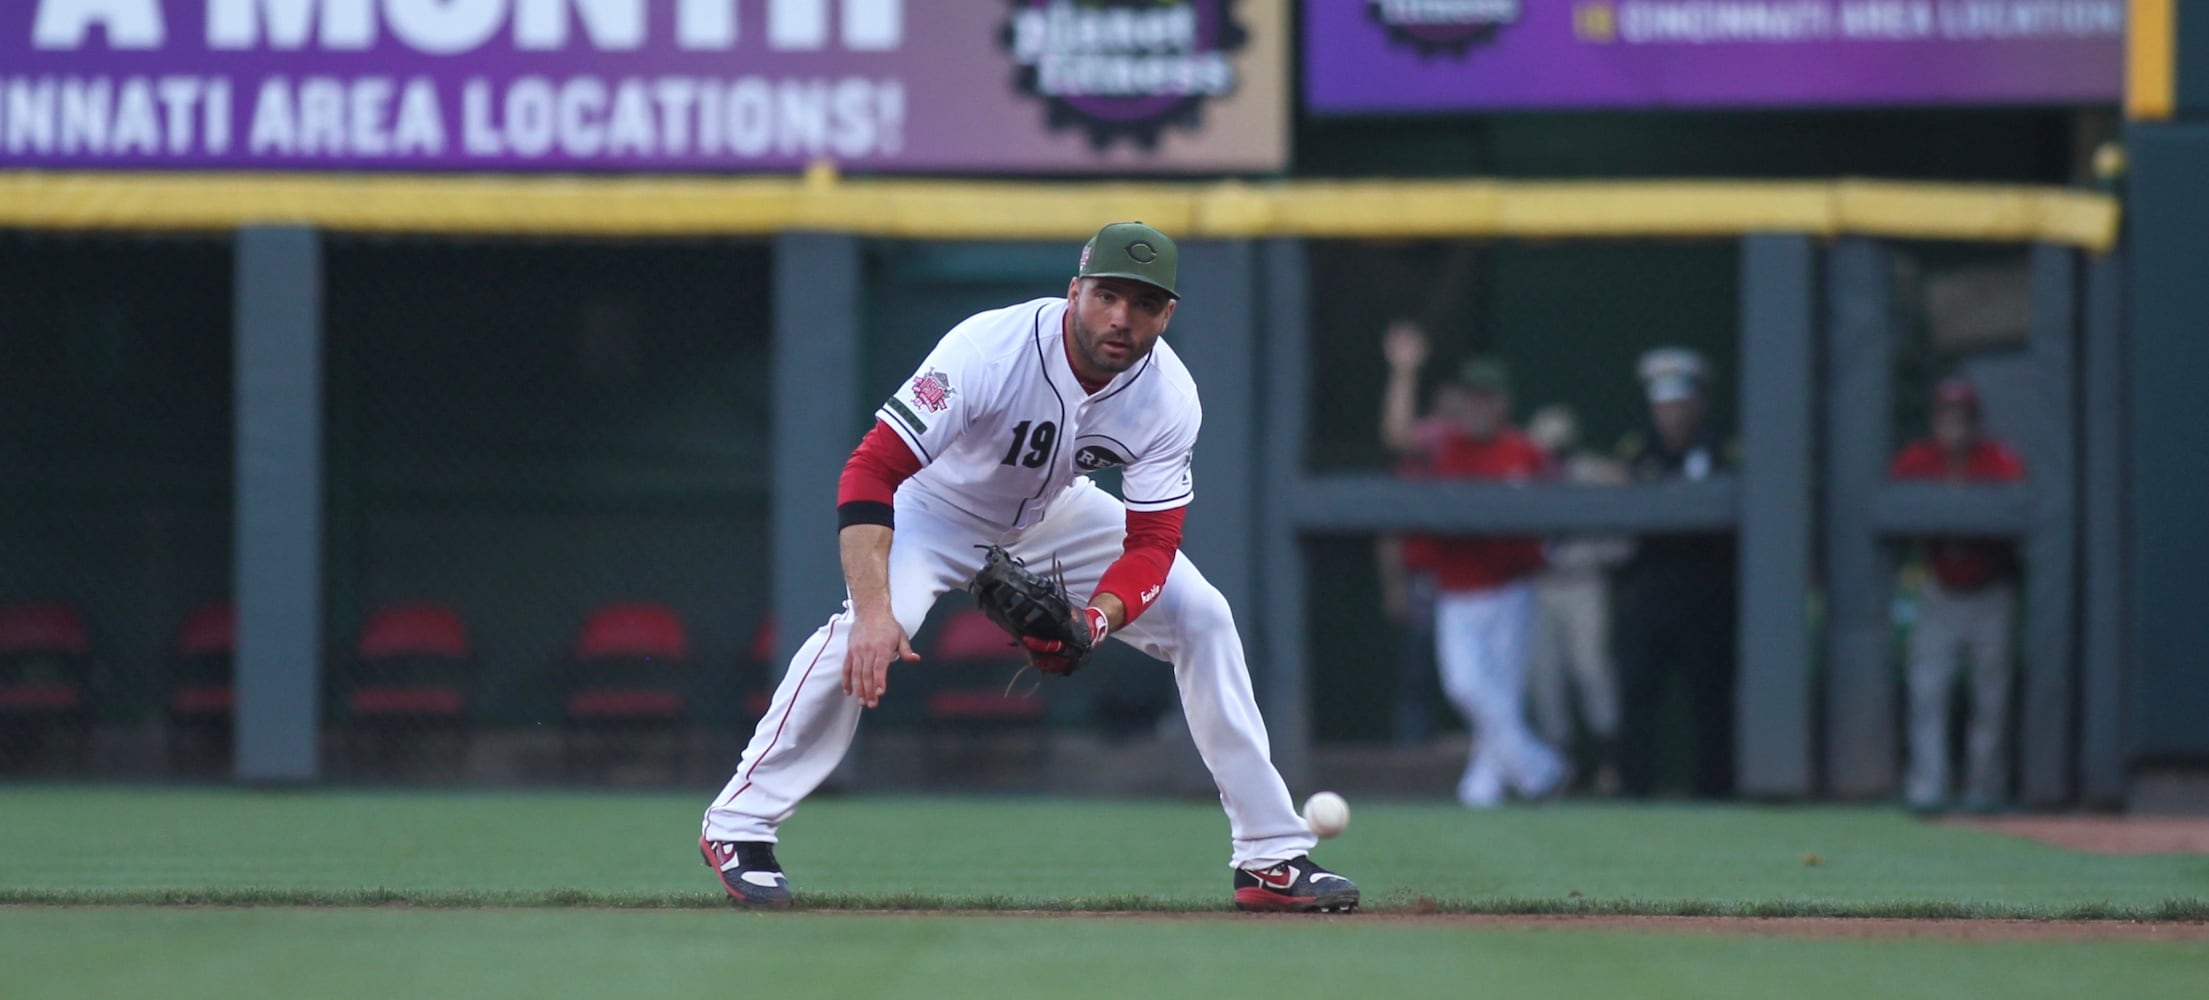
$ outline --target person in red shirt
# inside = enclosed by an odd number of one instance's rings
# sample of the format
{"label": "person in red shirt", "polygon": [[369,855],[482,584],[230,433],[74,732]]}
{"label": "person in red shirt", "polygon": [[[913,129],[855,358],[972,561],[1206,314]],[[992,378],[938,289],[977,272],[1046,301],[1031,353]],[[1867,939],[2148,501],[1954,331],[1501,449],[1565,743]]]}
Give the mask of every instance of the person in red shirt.
{"label": "person in red shirt", "polygon": [[[1918,811],[1938,811],[1948,804],[1950,695],[1963,653],[1971,659],[1972,709],[1967,732],[1968,765],[1962,802],[1975,812],[1998,808],[2007,797],[2008,763],[2005,741],[2012,674],[2012,632],[2015,618],[2017,561],[2014,544],[2007,539],[1940,537],[1923,540],[1927,568],[1909,648],[1909,756],[1905,781],[1905,802]],[[1960,483],[2009,483],[2024,479],[2024,464],[2009,447],[1984,435],[1980,396],[1970,381],[1952,377],[1935,386],[1929,438],[1906,445],[1892,462],[1891,477],[1900,480],[1931,480]]]}
{"label": "person in red shirt", "polygon": [[[1546,797],[1562,786],[1568,775],[1563,758],[1533,734],[1525,719],[1526,667],[1534,614],[1532,576],[1545,565],[1539,538],[1451,536],[1408,540],[1405,545],[1432,574],[1436,588],[1435,611],[1436,656],[1443,692],[1473,728],[1468,765],[1456,792],[1461,803],[1477,809],[1501,804],[1509,792],[1528,798]],[[1416,326],[1400,322],[1391,328],[1384,344],[1391,371],[1384,399],[1383,442],[1431,477],[1521,482],[1549,474],[1548,456],[1510,423],[1510,389],[1507,371],[1497,362],[1477,358],[1464,366],[1454,383],[1465,396],[1457,420],[1413,423],[1419,371],[1427,359],[1427,338]]]}

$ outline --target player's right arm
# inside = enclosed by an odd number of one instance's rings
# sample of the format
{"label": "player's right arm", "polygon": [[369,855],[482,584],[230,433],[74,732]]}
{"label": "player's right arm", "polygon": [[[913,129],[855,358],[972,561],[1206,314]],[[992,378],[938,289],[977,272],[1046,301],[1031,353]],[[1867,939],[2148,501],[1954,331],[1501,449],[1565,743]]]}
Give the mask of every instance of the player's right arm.
{"label": "player's right arm", "polygon": [[954,329],[922,363],[917,372],[877,410],[875,424],[847,462],[838,486],[839,557],[851,604],[853,626],[843,666],[842,690],[872,709],[885,693],[890,664],[919,660],[893,611],[888,564],[894,533],[894,500],[897,487],[947,448],[971,419],[979,366],[970,340]]}
{"label": "player's right arm", "polygon": [[894,660],[918,660],[892,610],[888,574],[888,558],[893,538],[894,495],[898,485],[920,469],[921,462],[894,432],[878,421],[848,459],[839,482],[838,499],[840,563],[851,603],[853,627],[843,665],[842,690],[873,708],[885,691],[888,666]]}
{"label": "player's right arm", "polygon": [[887,669],[893,660],[909,662],[919,659],[893,612],[890,599],[887,565],[893,529],[879,524],[853,524],[839,532],[840,561],[852,603],[854,622],[843,669],[843,690],[870,708],[876,706],[886,690]]}
{"label": "player's right arm", "polygon": [[1408,320],[1399,320],[1391,325],[1384,338],[1384,353],[1389,365],[1389,377],[1384,393],[1381,434],[1384,445],[1393,451],[1401,453],[1413,451],[1417,444],[1414,432],[1418,375],[1427,358],[1428,346],[1424,331]]}

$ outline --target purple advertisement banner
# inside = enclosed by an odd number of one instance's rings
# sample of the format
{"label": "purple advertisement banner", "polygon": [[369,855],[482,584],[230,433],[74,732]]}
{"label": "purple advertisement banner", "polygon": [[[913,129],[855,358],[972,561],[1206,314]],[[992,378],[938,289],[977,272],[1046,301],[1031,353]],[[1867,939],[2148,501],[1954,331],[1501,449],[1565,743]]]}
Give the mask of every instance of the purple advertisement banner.
{"label": "purple advertisement banner", "polygon": [[1274,172],[1287,160],[1286,12],[1278,0],[0,0],[0,168],[253,169],[710,172],[791,169],[826,160],[852,172]]}
{"label": "purple advertisement banner", "polygon": [[1319,114],[1559,109],[2114,103],[2122,94],[2125,0],[1310,0],[1304,4],[1306,105]]}

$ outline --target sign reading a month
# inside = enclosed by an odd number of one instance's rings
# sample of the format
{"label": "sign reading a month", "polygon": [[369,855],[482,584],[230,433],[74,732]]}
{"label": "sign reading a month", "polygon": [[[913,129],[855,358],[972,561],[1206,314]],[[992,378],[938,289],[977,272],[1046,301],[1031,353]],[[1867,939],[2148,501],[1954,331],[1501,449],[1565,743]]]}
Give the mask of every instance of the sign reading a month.
{"label": "sign reading a month", "polygon": [[220,0],[13,0],[0,8],[0,167],[624,171],[783,170],[826,159],[852,171],[1277,171],[1286,160],[1285,16],[1279,4],[1227,0]]}

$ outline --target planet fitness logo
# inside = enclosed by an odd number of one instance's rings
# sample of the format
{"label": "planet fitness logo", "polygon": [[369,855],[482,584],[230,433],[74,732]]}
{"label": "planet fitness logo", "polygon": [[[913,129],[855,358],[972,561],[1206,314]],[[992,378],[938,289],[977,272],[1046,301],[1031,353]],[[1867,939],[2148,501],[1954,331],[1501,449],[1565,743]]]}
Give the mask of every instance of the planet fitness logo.
{"label": "planet fitness logo", "polygon": [[1233,0],[1012,0],[1013,12],[1000,37],[1016,65],[1015,87],[1044,101],[1050,129],[1085,129],[1092,147],[1101,150],[1124,138],[1152,150],[1167,125],[1191,131],[1199,128],[1202,104],[1234,92],[1238,77],[1230,56],[1247,44],[1247,31],[1233,19]]}
{"label": "planet fitness logo", "polygon": [[1429,57],[1445,53],[1460,57],[1473,46],[1492,41],[1502,28],[1516,22],[1521,14],[1521,0],[1364,0],[1371,18],[1382,26],[1393,40],[1418,49],[1421,55]]}

